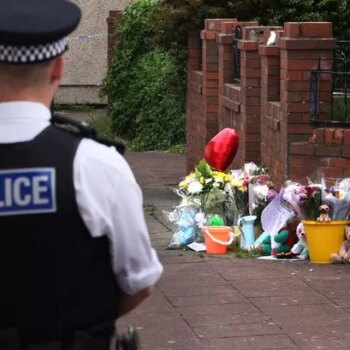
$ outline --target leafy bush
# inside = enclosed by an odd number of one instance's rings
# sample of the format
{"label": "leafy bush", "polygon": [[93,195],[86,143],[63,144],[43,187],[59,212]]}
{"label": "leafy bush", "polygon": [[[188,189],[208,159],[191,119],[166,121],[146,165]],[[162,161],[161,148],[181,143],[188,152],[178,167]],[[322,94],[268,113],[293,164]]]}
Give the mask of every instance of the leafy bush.
{"label": "leafy bush", "polygon": [[282,25],[287,21],[329,21],[333,22],[335,35],[339,38],[343,38],[349,35],[348,31],[350,23],[350,12],[348,0],[225,0],[221,1],[209,0],[163,0],[160,7],[156,10],[155,15],[158,25],[162,27],[158,39],[161,44],[165,45],[176,42],[186,45],[188,32],[195,29],[202,29],[204,18],[237,18],[240,20],[256,20],[263,24],[275,24]]}
{"label": "leafy bush", "polygon": [[133,86],[135,93],[132,103],[136,105],[130,107],[140,108],[135,123],[135,134],[132,143],[133,149],[167,149],[171,146],[184,142],[185,129],[184,92],[185,83],[183,74],[174,63],[170,52],[164,52],[159,50],[155,50],[142,56],[135,66],[135,80]]}
{"label": "leafy bush", "polygon": [[242,20],[257,20],[262,24],[282,24],[286,21],[332,21],[334,25],[334,32],[337,38],[345,38],[349,37],[350,12],[348,0],[180,0],[139,0],[127,6],[115,34],[117,38],[116,52],[103,86],[102,93],[108,97],[110,115],[114,132],[120,137],[129,141],[133,149],[167,149],[185,143],[185,102],[186,80],[187,40],[189,31],[203,29],[204,18],[238,18]]}
{"label": "leafy bush", "polygon": [[101,138],[108,140],[115,140],[115,136],[113,132],[112,131],[112,121],[110,117],[106,114],[102,112],[94,113],[95,114],[91,117],[90,117],[88,121],[91,126],[96,130],[98,136]]}
{"label": "leafy bush", "polygon": [[185,140],[185,112],[184,93],[186,84],[184,70],[184,59],[180,65],[176,58],[178,53],[164,50],[154,45],[154,38],[158,29],[153,25],[152,18],[160,3],[155,0],[141,0],[128,6],[118,27],[116,33],[118,39],[115,56],[112,62],[101,93],[108,97],[109,105],[109,113],[113,122],[113,128],[118,136],[130,141],[130,147],[137,149],[166,149],[172,145],[183,144]]}

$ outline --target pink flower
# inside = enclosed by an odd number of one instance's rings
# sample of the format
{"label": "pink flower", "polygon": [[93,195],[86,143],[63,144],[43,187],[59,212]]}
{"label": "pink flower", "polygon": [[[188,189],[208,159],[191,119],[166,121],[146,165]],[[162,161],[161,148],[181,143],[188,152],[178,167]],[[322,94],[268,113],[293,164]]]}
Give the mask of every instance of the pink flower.
{"label": "pink flower", "polygon": [[249,183],[250,183],[250,179],[249,178],[245,178],[243,181],[242,186],[244,187],[248,187]]}
{"label": "pink flower", "polygon": [[270,188],[268,191],[267,196],[268,200],[271,201],[276,197],[278,193],[274,188]]}
{"label": "pink flower", "polygon": [[317,186],[313,185],[308,185],[310,186],[306,186],[305,189],[307,196],[307,198],[311,198],[311,197],[314,193],[316,191],[321,189]]}
{"label": "pink flower", "polygon": [[256,176],[256,181],[259,185],[263,185],[268,184],[266,183],[270,180],[270,176],[268,175],[261,174]]}

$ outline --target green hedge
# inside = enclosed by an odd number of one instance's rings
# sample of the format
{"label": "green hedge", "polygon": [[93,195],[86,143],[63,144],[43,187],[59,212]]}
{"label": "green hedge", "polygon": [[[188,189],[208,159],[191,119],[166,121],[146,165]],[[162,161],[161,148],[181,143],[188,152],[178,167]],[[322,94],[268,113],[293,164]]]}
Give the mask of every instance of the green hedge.
{"label": "green hedge", "polygon": [[184,93],[186,84],[184,70],[185,60],[178,61],[176,48],[165,50],[155,43],[154,39],[157,33],[158,27],[153,23],[152,19],[159,6],[159,2],[155,0],[142,0],[128,6],[118,27],[116,33],[118,40],[116,52],[104,84],[102,91],[108,98],[109,106],[109,114],[113,122],[113,129],[116,134],[129,142],[129,147],[136,150],[167,149],[172,146],[185,143],[185,97]]}
{"label": "green hedge", "polygon": [[109,117],[112,121],[113,132],[119,137],[129,141],[129,148],[140,150],[163,149],[176,148],[180,150],[185,142],[185,103],[186,81],[187,39],[189,31],[203,28],[204,18],[238,18],[242,20],[257,20],[262,24],[282,24],[286,21],[333,21],[336,38],[348,38],[350,19],[349,0],[243,0],[227,1],[205,0],[140,0],[128,5],[116,30],[117,42],[115,55],[103,85],[102,94],[107,96],[109,105]]}

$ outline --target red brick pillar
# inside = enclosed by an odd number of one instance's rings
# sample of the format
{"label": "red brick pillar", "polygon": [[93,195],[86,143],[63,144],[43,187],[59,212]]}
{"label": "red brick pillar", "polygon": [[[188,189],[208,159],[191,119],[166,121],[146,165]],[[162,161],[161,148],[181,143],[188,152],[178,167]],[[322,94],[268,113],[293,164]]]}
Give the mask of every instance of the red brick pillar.
{"label": "red brick pillar", "polygon": [[260,164],[260,119],[261,71],[261,66],[260,57],[258,52],[258,48],[261,42],[257,40],[248,40],[249,27],[243,27],[243,39],[239,42],[238,46],[241,52],[241,67],[240,71],[241,79],[241,103],[240,112],[242,123],[238,131],[240,135],[240,149],[237,156],[241,158],[241,163],[251,161]]}
{"label": "red brick pillar", "polygon": [[234,20],[222,22],[221,25],[221,33],[217,35],[218,53],[219,60],[218,58],[219,77],[218,75],[219,83],[219,93],[221,96],[224,92],[224,84],[233,82],[233,63],[234,58],[233,47],[234,31],[237,26],[241,27],[254,25],[255,26],[259,24],[255,21],[249,22],[240,22],[235,19]]}
{"label": "red brick pillar", "polygon": [[223,22],[221,26],[221,33],[218,34],[216,38],[218,47],[218,68],[219,76],[218,74],[219,88],[219,95],[222,95],[224,92],[224,84],[228,83],[232,83],[233,71],[233,40],[234,38],[233,31],[237,23],[236,19],[229,22]]}
{"label": "red brick pillar", "polygon": [[286,124],[281,118],[280,107],[280,48],[276,45],[270,46],[262,45],[259,48],[259,53],[261,57],[262,74],[261,77],[261,150],[261,163],[265,165],[269,170],[271,175],[276,183],[280,184],[284,181],[285,169],[284,169],[287,158],[287,142],[284,138],[286,128]]}
{"label": "red brick pillar", "polygon": [[234,57],[233,52],[233,41],[234,37],[233,32],[234,29],[237,24],[237,20],[233,20],[229,22],[223,22],[221,28],[221,33],[217,35],[218,55],[218,67],[219,71],[218,80],[219,91],[218,102],[218,129],[221,130],[227,127],[234,128],[234,118],[231,118],[231,112],[228,118],[225,112],[225,105],[224,100],[228,98],[225,95],[225,85],[233,82],[233,61]]}
{"label": "red brick pillar", "polygon": [[110,63],[114,56],[115,49],[117,38],[115,31],[115,28],[118,23],[121,19],[122,17],[122,13],[121,11],[113,10],[114,11],[109,11],[109,17],[107,18],[108,30],[108,64]]}
{"label": "red brick pillar", "polygon": [[203,147],[204,143],[203,136],[204,132],[203,113],[203,101],[202,90],[203,74],[201,69],[202,53],[202,41],[200,37],[200,31],[197,31],[190,33],[188,42],[189,52],[188,56],[187,73],[186,111],[186,139],[187,147],[186,162],[187,172],[193,171],[193,170],[199,159],[203,157]]}
{"label": "red brick pillar", "polygon": [[204,125],[205,131],[203,135],[203,155],[204,153],[204,148],[207,143],[218,131],[218,47],[216,41],[216,35],[218,34],[222,20],[218,19],[207,19],[205,22],[205,29],[201,32],[202,46],[202,61],[203,81]]}
{"label": "red brick pillar", "polygon": [[[331,70],[333,63],[333,50],[335,47],[335,40],[332,34],[332,23],[326,22],[290,22],[285,24],[285,36],[280,39],[279,45],[281,49],[281,111],[282,119],[285,119],[287,123],[287,133],[285,137],[288,143],[288,154],[291,143],[307,141],[311,135],[314,128],[310,121],[310,71],[316,69]],[[287,177],[299,176],[303,172],[310,175],[316,169],[310,165],[309,169],[300,170],[294,161],[293,165],[289,156],[288,158],[287,171]],[[331,83],[329,77],[325,76],[321,82],[321,95],[328,96],[328,102],[331,92]]]}
{"label": "red brick pillar", "polygon": [[195,70],[199,70],[201,69],[202,61],[202,42],[200,36],[200,31],[198,30],[199,31],[194,31],[189,34],[188,43],[188,71]]}

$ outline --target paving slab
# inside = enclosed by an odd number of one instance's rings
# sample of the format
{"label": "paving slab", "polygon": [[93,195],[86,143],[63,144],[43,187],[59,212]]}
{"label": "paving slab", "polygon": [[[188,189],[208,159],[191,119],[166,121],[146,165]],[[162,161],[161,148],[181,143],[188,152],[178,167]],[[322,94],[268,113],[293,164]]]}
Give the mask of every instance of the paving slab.
{"label": "paving slab", "polygon": [[251,336],[247,336],[224,338],[217,338],[208,340],[208,345],[210,349],[217,350],[283,350],[295,350],[300,349],[295,343],[295,342],[286,335],[280,334],[276,335],[269,335]]}
{"label": "paving slab", "polygon": [[232,326],[220,325],[222,326],[217,325],[208,327],[200,327],[194,328],[194,331],[197,336],[202,339],[228,338],[239,336],[256,336],[277,334],[281,334],[282,332],[277,326],[272,323],[265,322],[257,323],[241,324],[236,324],[233,328]]}
{"label": "paving slab", "polygon": [[126,156],[143,191],[146,216],[152,242],[156,249],[165,271],[152,296],[131,313],[118,321],[119,330],[123,330],[129,325],[134,325],[140,333],[143,350],[198,350],[203,349],[224,350],[328,350],[348,348],[350,343],[350,265],[316,265],[309,262],[269,261],[254,259],[235,259],[230,256],[211,256],[186,250],[169,250],[168,245],[172,236],[171,228],[164,215],[163,210],[171,210],[179,203],[179,199],[172,189],[185,174],[185,155],[173,155],[163,152],[148,152],[142,153],[130,152]]}
{"label": "paving slab", "polygon": [[231,289],[227,289],[229,290],[225,292],[203,295],[178,296],[169,296],[168,298],[171,305],[175,307],[198,306],[206,307],[209,305],[217,305],[238,303],[242,303],[246,302],[245,298],[236,291]]}

